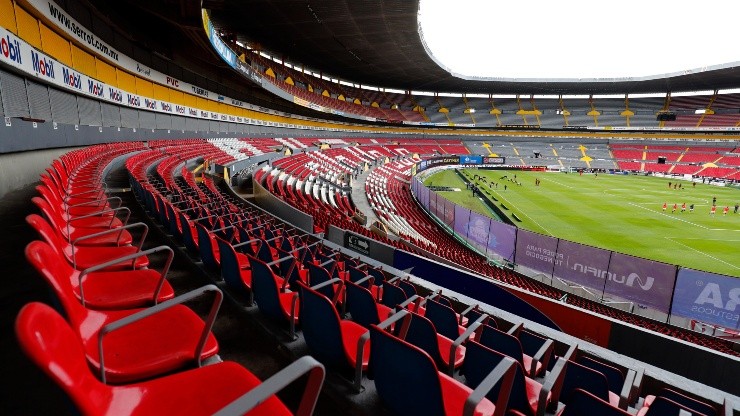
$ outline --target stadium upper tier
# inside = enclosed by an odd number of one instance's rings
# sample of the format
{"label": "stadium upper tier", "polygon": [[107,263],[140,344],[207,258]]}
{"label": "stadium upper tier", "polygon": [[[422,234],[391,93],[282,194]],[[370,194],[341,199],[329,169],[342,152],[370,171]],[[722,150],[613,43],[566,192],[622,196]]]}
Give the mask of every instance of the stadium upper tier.
{"label": "stadium upper tier", "polygon": [[[190,59],[166,60],[151,47],[147,48],[106,31],[94,9],[74,6],[74,1],[61,7],[11,2],[4,3],[5,13],[0,25],[8,30],[8,53],[1,62],[30,75],[29,82],[3,74],[3,93],[15,95],[18,101],[6,97],[0,110],[5,116],[92,126],[252,133],[244,128],[244,124],[275,127],[299,125],[313,129],[368,129],[368,121],[420,126],[467,127],[510,126],[520,128],[642,128],[719,129],[736,127],[740,121],[740,95],[714,84],[709,92],[677,97],[666,91],[649,96],[632,94],[627,86],[618,97],[587,94],[576,96],[566,89],[552,95],[532,95],[542,91],[524,88],[512,95],[491,94],[488,88],[464,95],[430,92],[427,85],[420,85],[404,90],[388,90],[385,83],[374,89],[363,88],[352,80],[344,82],[269,59],[239,45],[221,29],[215,28],[205,12],[197,18],[206,25],[206,30],[185,30],[208,52],[203,56],[207,69]],[[77,26],[100,29],[100,49],[78,41],[65,26],[75,18]],[[326,122],[343,120],[362,123],[349,127]],[[656,115],[669,112],[676,120],[658,121]],[[102,3],[95,5],[106,12],[119,6]],[[43,52],[54,61],[41,60],[33,49]],[[47,71],[40,75],[42,61]],[[50,82],[55,89],[46,87],[43,82]],[[70,99],[68,91],[78,96]],[[57,95],[56,87],[65,92]]]}
{"label": "stadium upper tier", "polygon": [[[484,94],[449,96],[408,91],[404,93],[388,92],[381,88],[373,90],[326,80],[273,61],[236,44],[231,44],[232,48],[241,53],[248,64],[267,81],[295,97],[321,107],[381,121],[423,123],[446,126],[472,126],[481,127],[526,126],[534,128],[595,127],[647,128],[676,127],[691,129],[726,127],[737,127],[740,123],[740,94],[714,94],[671,97],[669,93],[661,95],[631,97],[627,94],[622,98],[591,96],[537,96],[526,94],[501,97],[493,94]],[[676,121],[658,122],[656,114],[667,111],[676,114]]]}

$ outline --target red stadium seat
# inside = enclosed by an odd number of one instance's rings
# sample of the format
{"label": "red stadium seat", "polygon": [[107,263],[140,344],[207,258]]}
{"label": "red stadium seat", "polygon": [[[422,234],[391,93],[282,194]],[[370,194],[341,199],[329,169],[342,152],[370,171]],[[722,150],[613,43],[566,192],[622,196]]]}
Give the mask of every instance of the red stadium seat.
{"label": "red stadium seat", "polygon": [[293,415],[291,411],[274,395],[277,391],[303,375],[308,374],[308,382],[296,415],[307,416],[313,412],[324,377],[323,367],[310,357],[304,357],[263,383],[249,371],[233,362],[222,362],[138,383],[119,386],[109,386],[96,379],[88,368],[80,341],[61,316],[48,306],[38,303],[30,303],[21,310],[16,320],[15,331],[21,347],[31,360],[59,385],[81,413],[90,415],[215,414],[224,407],[228,414],[271,415]]}
{"label": "red stadium seat", "polygon": [[[26,258],[40,273],[51,287],[65,312],[67,319],[81,340],[90,365],[98,370],[103,381],[118,383],[144,379],[195,364],[199,365],[203,360],[216,354],[219,346],[210,331],[223,295],[214,285],[205,286],[147,309],[109,310],[94,310],[86,308],[75,298],[67,275],[57,275],[43,262],[50,253],[47,247],[32,244],[27,247]],[[214,292],[215,296],[207,322],[181,303],[197,297],[207,292]]]}

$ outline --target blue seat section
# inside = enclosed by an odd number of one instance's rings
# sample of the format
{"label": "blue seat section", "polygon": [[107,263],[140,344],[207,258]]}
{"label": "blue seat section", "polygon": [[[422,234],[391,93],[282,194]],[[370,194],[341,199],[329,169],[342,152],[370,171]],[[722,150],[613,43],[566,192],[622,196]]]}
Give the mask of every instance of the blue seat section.
{"label": "blue seat section", "polygon": [[376,301],[372,294],[368,289],[350,281],[347,281],[344,286],[346,311],[351,315],[351,319],[361,325],[368,328],[374,324],[378,324],[390,316],[393,309]]}
{"label": "blue seat section", "polygon": [[301,329],[308,347],[312,355],[328,367],[345,373],[354,371],[356,387],[359,391],[362,375],[362,371],[367,369],[370,352],[366,340],[361,342],[363,352],[358,352],[361,337],[367,333],[368,329],[353,321],[339,319],[339,315],[332,301],[317,291],[300,282],[300,307]]}
{"label": "blue seat section", "polygon": [[286,292],[281,290],[282,282],[278,282],[274,273],[266,263],[254,257],[248,257],[252,276],[252,287],[254,299],[258,306],[261,313],[276,322],[290,328],[290,336],[294,338],[295,332],[295,326],[298,322],[299,308],[299,304],[296,292]]}
{"label": "blue seat section", "polygon": [[581,389],[576,389],[571,394],[566,407],[557,415],[562,416],[628,416],[632,414],[613,406],[607,402],[588,392]]}
{"label": "blue seat section", "polygon": [[433,299],[428,299],[425,304],[425,312],[424,316],[432,322],[438,333],[439,333],[453,340],[462,334],[457,315],[452,308]]}
{"label": "blue seat section", "polygon": [[606,378],[603,374],[569,360],[566,366],[566,370],[560,397],[560,400],[567,405],[571,396],[576,389],[581,389],[588,392],[614,406],[617,407],[618,403],[614,403],[614,399],[610,399],[610,394]]}
{"label": "blue seat section", "polygon": [[[471,340],[467,343],[465,359],[461,370],[462,374],[465,378],[465,383],[472,388],[476,388],[485,378],[506,356]],[[506,411],[515,410],[527,416],[535,416],[537,409],[531,407],[527,392],[527,385],[521,365],[517,362],[515,365],[516,369]],[[501,383],[497,383],[487,395],[488,399],[493,401],[497,400],[501,387]]]}

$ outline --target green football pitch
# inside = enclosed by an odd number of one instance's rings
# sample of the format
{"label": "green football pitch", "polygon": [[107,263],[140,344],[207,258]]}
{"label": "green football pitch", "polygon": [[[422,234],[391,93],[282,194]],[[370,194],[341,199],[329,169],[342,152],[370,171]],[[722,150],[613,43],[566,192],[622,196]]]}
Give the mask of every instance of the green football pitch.
{"label": "green football pitch", "polygon": [[[683,189],[669,188],[668,183],[676,183],[676,179],[629,175],[559,173],[468,169],[461,171],[471,178],[475,175],[483,176],[489,184],[480,184],[495,199],[494,203],[520,228],[588,245],[691,268],[740,277],[740,213],[734,214],[734,205],[740,202],[740,190],[702,184],[679,180]],[[425,180],[425,185],[454,187],[462,190],[441,192],[443,196],[455,203],[486,215],[493,216],[492,212],[479,198],[474,197],[454,170],[447,170],[435,174]],[[717,208],[715,215],[709,213],[715,196]],[[722,212],[725,206],[729,206],[729,211],[725,216]],[[681,212],[682,203],[686,203],[686,212]],[[541,181],[539,186],[534,185],[537,178]],[[688,209],[692,203],[694,207],[693,213]],[[520,185],[511,181],[515,176]],[[491,187],[490,183],[498,183],[498,187]],[[662,210],[665,202],[668,209]],[[673,204],[678,206],[674,213]],[[506,175],[510,179],[500,179]]]}

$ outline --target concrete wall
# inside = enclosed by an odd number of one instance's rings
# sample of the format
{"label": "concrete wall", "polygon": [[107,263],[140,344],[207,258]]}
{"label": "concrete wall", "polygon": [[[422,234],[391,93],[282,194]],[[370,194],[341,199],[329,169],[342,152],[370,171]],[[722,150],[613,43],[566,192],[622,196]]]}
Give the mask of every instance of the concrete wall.
{"label": "concrete wall", "polygon": [[35,151],[0,154],[0,199],[8,193],[22,188],[34,183],[38,182],[40,174],[46,170],[50,165],[52,160],[74,148],[65,148],[57,149],[46,149]]}

